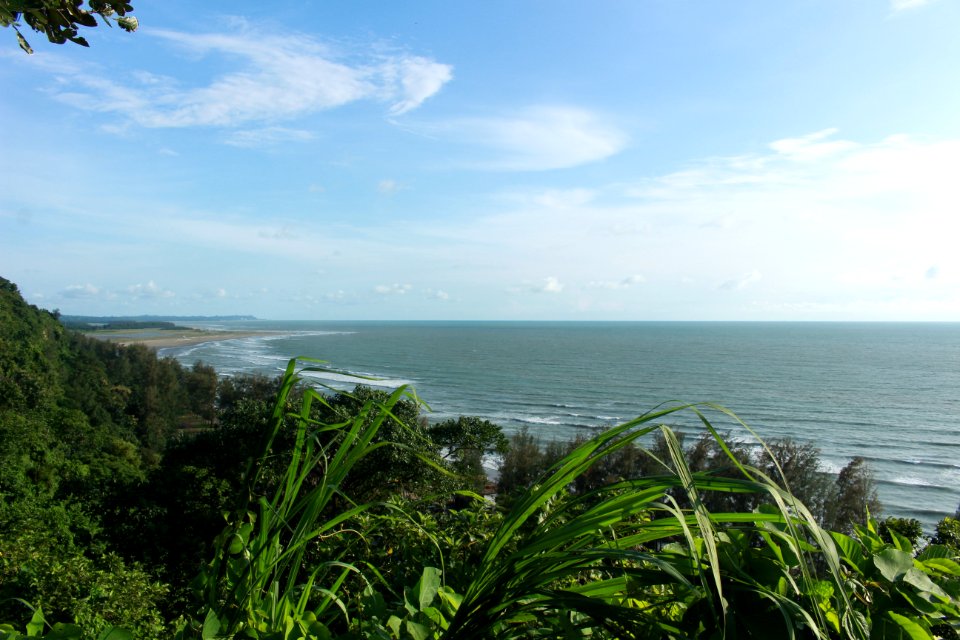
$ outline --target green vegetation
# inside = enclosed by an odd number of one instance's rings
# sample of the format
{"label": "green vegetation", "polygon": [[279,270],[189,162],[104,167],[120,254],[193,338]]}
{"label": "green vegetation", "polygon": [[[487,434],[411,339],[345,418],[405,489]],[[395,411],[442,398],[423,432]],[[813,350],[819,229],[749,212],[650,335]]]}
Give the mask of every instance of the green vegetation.
{"label": "green vegetation", "polygon": [[[25,304],[12,283],[0,279],[0,622],[0,640],[31,637],[91,639],[338,638],[955,638],[960,619],[959,519],[945,517],[928,545],[916,520],[869,518],[880,512],[868,467],[857,458],[836,478],[821,473],[815,447],[789,441],[751,447],[723,437],[718,429],[740,424],[729,411],[709,405],[665,406],[588,439],[542,445],[526,431],[507,439],[495,424],[471,416],[429,425],[410,389],[324,392],[300,385],[297,367],[322,368],[317,361],[292,362],[283,378],[241,377],[221,380],[204,364],[187,369],[142,347],[121,347],[69,332],[52,315]],[[497,503],[479,495],[487,483],[480,461],[490,454],[502,456]],[[703,423],[702,436],[686,440],[667,425],[681,412],[693,412]]]}
{"label": "green vegetation", "polygon": [[85,47],[90,45],[79,33],[81,27],[89,28],[98,26],[99,22],[109,26],[114,22],[125,31],[132,32],[138,28],[138,22],[135,17],[127,15],[134,10],[131,4],[123,0],[90,0],[85,7],[82,0],[0,0],[0,26],[13,27],[20,47],[29,54],[34,52],[19,29],[21,20],[36,32],[43,33],[51,43],[60,44],[70,41]]}
{"label": "green vegetation", "polygon": [[63,325],[71,330],[92,332],[103,331],[137,330],[144,329],[171,330],[182,330],[186,327],[181,327],[172,322],[164,321],[148,321],[120,320],[102,323],[86,322],[78,322],[68,321],[62,318]]}

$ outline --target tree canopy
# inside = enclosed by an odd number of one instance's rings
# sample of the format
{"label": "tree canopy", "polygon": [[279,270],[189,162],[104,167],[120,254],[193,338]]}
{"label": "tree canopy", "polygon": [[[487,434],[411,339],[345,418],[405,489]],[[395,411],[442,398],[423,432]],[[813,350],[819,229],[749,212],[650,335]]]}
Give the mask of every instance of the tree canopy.
{"label": "tree canopy", "polygon": [[29,54],[34,52],[20,30],[21,20],[34,31],[44,34],[51,43],[64,44],[67,40],[86,47],[90,45],[80,33],[80,27],[96,27],[101,22],[111,27],[114,22],[125,31],[132,32],[138,28],[138,19],[128,14],[134,10],[132,5],[124,0],[88,0],[85,6],[83,0],[0,0],[0,25],[14,28],[20,47]]}

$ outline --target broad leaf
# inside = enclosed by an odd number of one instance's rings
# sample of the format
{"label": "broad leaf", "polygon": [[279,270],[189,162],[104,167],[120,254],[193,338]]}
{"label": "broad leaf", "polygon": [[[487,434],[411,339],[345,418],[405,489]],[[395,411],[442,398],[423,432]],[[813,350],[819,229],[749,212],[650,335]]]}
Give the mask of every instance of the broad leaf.
{"label": "broad leaf", "polygon": [[913,559],[908,553],[890,548],[874,556],[874,564],[884,578],[891,582],[895,582],[901,579],[913,566]]}

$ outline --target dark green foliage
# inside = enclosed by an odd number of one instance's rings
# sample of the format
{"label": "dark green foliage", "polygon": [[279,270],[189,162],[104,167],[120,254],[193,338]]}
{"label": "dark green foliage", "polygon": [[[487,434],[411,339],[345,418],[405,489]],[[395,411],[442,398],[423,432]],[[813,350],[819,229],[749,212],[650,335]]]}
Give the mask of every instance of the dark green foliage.
{"label": "dark green foliage", "polygon": [[98,19],[109,25],[114,19],[119,26],[126,31],[134,31],[139,26],[136,18],[126,15],[134,10],[126,0],[90,0],[85,7],[82,0],[0,0],[0,26],[11,27],[15,30],[20,47],[29,54],[33,52],[18,28],[21,20],[33,30],[44,34],[51,43],[60,44],[70,41],[83,46],[89,46],[85,38],[78,34],[81,27],[91,28],[98,25]]}
{"label": "dark green foliage", "polygon": [[65,327],[73,330],[89,332],[145,329],[176,330],[186,328],[167,321],[149,321],[127,320],[116,320],[108,322],[98,323],[68,320],[63,318],[60,318]]}
{"label": "dark green foliage", "polygon": [[159,609],[167,589],[142,569],[124,562],[114,553],[108,552],[100,536],[100,524],[96,515],[77,502],[52,502],[48,499],[34,497],[0,505],[0,620],[18,620],[25,624],[31,614],[21,600],[43,608],[47,623],[72,622],[81,624],[90,638],[109,625],[123,624],[137,631],[138,637],[163,639],[169,633]]}
{"label": "dark green foliage", "polygon": [[483,490],[487,482],[486,473],[482,465],[483,455],[504,455],[509,449],[509,442],[499,426],[481,418],[469,416],[444,421],[430,427],[427,435],[442,452],[443,459],[448,462],[452,471],[463,478],[467,487],[478,492]]}
{"label": "dark green foliage", "polygon": [[851,532],[856,524],[864,522],[868,514],[879,514],[882,508],[876,493],[876,484],[871,471],[863,458],[855,457],[841,471],[836,480],[836,491],[831,502],[826,511],[825,528],[845,533]]}
{"label": "dark green foliage", "polygon": [[508,450],[504,455],[499,469],[498,492],[503,499],[508,500],[509,496],[524,490],[531,486],[536,479],[541,476],[549,465],[551,461],[543,450],[540,442],[528,429],[524,428],[510,437]]}
{"label": "dark green foliage", "polygon": [[[802,444],[790,439],[772,441],[764,447],[750,447],[727,438],[719,439],[707,432],[684,447],[684,460],[691,471],[710,474],[715,477],[736,478],[743,474],[737,462],[756,467],[767,477],[801,501],[820,525],[849,533],[855,524],[864,522],[868,512],[876,514],[881,510],[871,470],[862,459],[856,458],[834,479],[821,469],[819,449],[809,443]],[[544,446],[525,428],[511,437],[507,453],[502,458],[498,487],[505,505],[510,503],[511,496],[528,488],[547,468],[588,440],[581,436],[565,443],[553,441]],[[630,443],[612,452],[576,478],[570,489],[584,495],[606,484],[675,471],[666,441],[658,434],[648,451]],[[761,504],[764,496],[754,493],[713,492],[708,490],[698,496],[708,510],[751,512]],[[672,491],[674,498],[682,502],[682,491]],[[678,433],[678,440],[682,445],[686,439]]]}
{"label": "dark green foliage", "polygon": [[126,565],[117,554],[106,554],[93,559],[77,548],[55,546],[45,537],[17,536],[0,539],[0,554],[4,558],[0,575],[0,619],[7,620],[29,618],[29,611],[19,600],[25,600],[43,609],[47,622],[71,622],[84,628],[84,637],[94,637],[110,626],[123,625],[144,640],[169,638],[170,631],[157,605],[165,596],[167,589],[139,567]]}
{"label": "dark green foliage", "polygon": [[892,543],[894,540],[893,534],[900,536],[909,541],[910,545],[915,548],[919,546],[920,541],[923,537],[923,527],[919,520],[910,518],[888,517],[878,523],[877,530],[878,534],[884,541]]}
{"label": "dark green foliage", "polygon": [[951,517],[949,516],[944,518],[937,524],[935,534],[932,539],[931,543],[944,546],[950,548],[955,555],[960,555],[960,514]]}
{"label": "dark green foliage", "polygon": [[[121,347],[65,331],[54,315],[26,304],[13,284],[0,278],[0,544],[5,545],[0,554],[0,593],[23,596],[43,606],[47,621],[82,621],[91,629],[119,621],[134,627],[154,625],[167,590],[140,570],[129,566],[113,552],[132,547],[164,529],[155,517],[143,517],[146,510],[136,509],[150,492],[144,488],[169,439],[190,416],[192,407],[205,410],[209,420],[211,369],[200,366],[187,373],[173,360],[160,360],[145,347]],[[27,622],[30,611],[24,608],[5,609],[2,618]],[[181,514],[170,510],[166,528],[171,539],[176,539],[174,523]],[[191,478],[184,485],[201,490],[204,483]],[[197,473],[208,474],[203,460]]]}
{"label": "dark green foliage", "polygon": [[60,397],[60,388],[56,380],[58,371],[49,367],[49,363],[57,359],[64,346],[64,330],[52,315],[26,303],[20,295],[16,285],[0,277],[0,411],[7,410],[31,411],[51,407]]}
{"label": "dark green foliage", "polygon": [[[954,637],[960,614],[959,526],[955,517],[942,520],[932,544],[918,552],[916,521],[890,519],[854,526],[877,509],[870,470],[857,458],[834,480],[820,471],[816,448],[787,441],[752,447],[720,437],[703,413],[717,408],[670,406],[586,439],[540,445],[529,432],[516,433],[502,459],[500,504],[463,498],[462,508],[448,509],[451,491],[480,486],[482,455],[503,452],[504,438],[497,425],[469,416],[428,427],[415,397],[402,389],[389,393],[364,387],[330,396],[296,388],[292,364],[283,380],[241,376],[217,383],[213,370],[200,364],[188,370],[143,348],[123,348],[64,332],[54,317],[24,303],[10,283],[0,280],[0,390],[0,597],[0,638],[49,637],[89,640],[119,623],[145,639],[174,637],[169,621],[186,615],[179,638],[595,638],[817,637],[821,638]],[[682,409],[701,417],[707,432],[686,445],[663,421]],[[824,532],[821,522],[841,523],[852,535]],[[14,597],[40,606],[35,613]]]}
{"label": "dark green foliage", "polygon": [[352,392],[340,392],[316,405],[315,419],[325,423],[332,424],[348,422],[360,415],[366,405],[374,408],[364,417],[368,424],[382,420],[376,434],[376,440],[390,446],[381,446],[360,460],[343,490],[354,499],[363,501],[402,493],[419,495],[432,494],[440,477],[430,466],[422,463],[424,457],[436,459],[440,450],[430,437],[426,422],[420,415],[420,406],[414,399],[401,399],[391,406],[387,415],[381,415],[382,407],[390,397],[390,393],[359,384]]}

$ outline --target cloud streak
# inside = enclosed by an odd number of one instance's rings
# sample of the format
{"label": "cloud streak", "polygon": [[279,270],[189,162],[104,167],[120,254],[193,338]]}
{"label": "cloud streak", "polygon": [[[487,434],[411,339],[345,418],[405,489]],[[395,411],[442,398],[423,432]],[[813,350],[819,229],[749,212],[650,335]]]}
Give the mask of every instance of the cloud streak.
{"label": "cloud streak", "polygon": [[628,138],[626,133],[597,114],[585,109],[563,105],[528,107],[510,115],[494,117],[460,118],[415,126],[414,130],[433,137],[469,146],[476,154],[486,150],[486,158],[466,163],[466,168],[496,171],[541,171],[570,168],[603,160],[617,154],[627,146]]}
{"label": "cloud streak", "polygon": [[[123,82],[89,72],[66,78],[68,88],[57,94],[60,100],[86,110],[117,113],[142,126],[152,128],[201,127],[233,127],[251,123],[283,121],[365,100],[387,102],[389,114],[400,115],[416,109],[452,79],[452,67],[425,57],[401,53],[375,55],[358,52],[351,59],[306,35],[267,35],[248,32],[213,34],[195,34],[155,29],[151,33],[192,58],[215,58],[230,69],[191,86],[177,78],[136,72]],[[272,129],[274,134],[283,133],[283,129]],[[239,146],[246,146],[241,135]]]}

